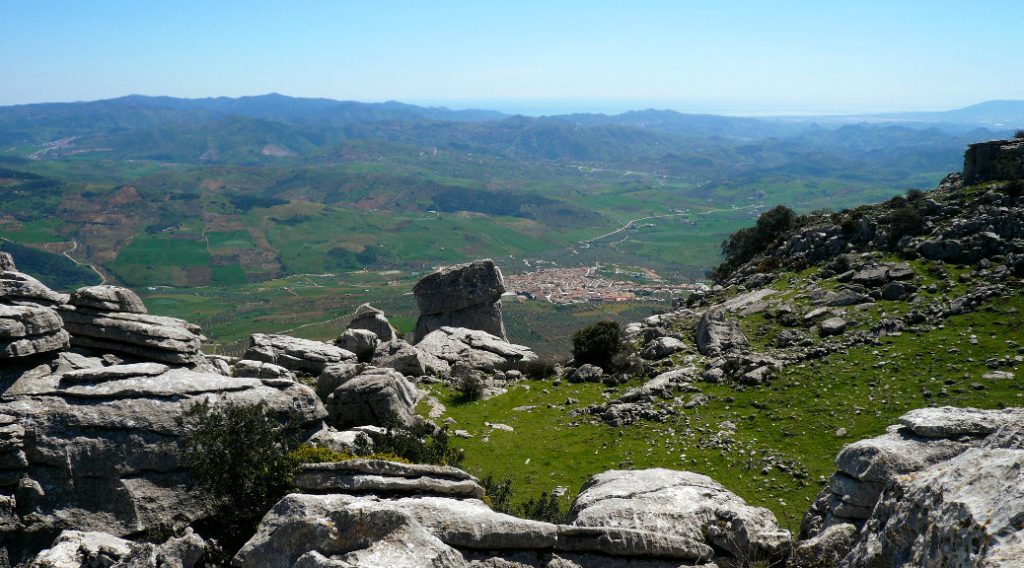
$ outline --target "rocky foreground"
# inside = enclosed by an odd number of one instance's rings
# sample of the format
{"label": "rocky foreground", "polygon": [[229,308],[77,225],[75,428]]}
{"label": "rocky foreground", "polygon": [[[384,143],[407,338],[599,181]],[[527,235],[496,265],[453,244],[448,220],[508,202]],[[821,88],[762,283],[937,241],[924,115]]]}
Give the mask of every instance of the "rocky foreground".
{"label": "rocky foreground", "polygon": [[[183,415],[197,404],[264,404],[272,414],[291,417],[292,435],[314,446],[351,452],[361,434],[388,423],[419,424],[415,406],[427,397],[422,385],[475,378],[493,394],[521,379],[537,359],[531,350],[505,340],[498,300],[504,288],[500,272],[490,260],[444,269],[425,278],[414,290],[421,313],[413,344],[402,339],[379,309],[363,305],[335,343],[325,343],[282,335],[256,334],[242,359],[204,355],[201,330],[183,320],[153,316],[133,291],[99,285],[60,295],[17,269],[14,259],[0,253],[0,564],[46,567],[194,567],[220,563],[204,522],[212,509],[182,461]],[[797,567],[1020,566],[1024,551],[1024,409],[985,410],[933,406],[909,412],[882,435],[848,444],[794,539],[765,508],[751,506],[713,479],[693,472],[663,469],[605,471],[588,479],[560,524],[518,518],[492,510],[480,480],[457,468],[361,458],[302,465],[292,481],[295,490],[271,508],[243,547],[225,561],[237,567],[455,567],[536,568],[793,566]],[[702,405],[702,381],[757,388],[785,367],[910,329],[921,331],[1018,289],[1024,243],[1024,198],[1012,192],[970,188],[951,177],[938,193],[915,206],[925,213],[925,229],[893,240],[884,213],[867,209],[847,230],[823,224],[802,227],[734,274],[731,283],[695,296],[675,310],[626,327],[633,368],[647,380],[614,399],[578,411],[616,427]],[[964,179],[983,184],[1016,168],[1021,144],[1008,142],[971,151]],[[909,262],[920,257],[973,264],[970,288],[953,281],[930,284]],[[564,369],[566,380],[618,383],[636,378],[583,364]],[[782,272],[816,264],[828,269],[793,291],[771,286]],[[736,321],[742,315],[760,315],[774,323],[750,338]],[[1001,380],[1012,380],[1015,358],[992,362]],[[871,319],[873,304],[886,302],[896,316]],[[692,395],[666,402],[679,389]]]}

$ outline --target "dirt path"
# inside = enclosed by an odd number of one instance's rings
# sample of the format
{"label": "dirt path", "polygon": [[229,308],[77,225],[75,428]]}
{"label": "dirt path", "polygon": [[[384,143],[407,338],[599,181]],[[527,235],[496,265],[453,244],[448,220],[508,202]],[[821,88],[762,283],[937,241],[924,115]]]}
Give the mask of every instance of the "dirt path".
{"label": "dirt path", "polygon": [[71,256],[71,253],[77,250],[78,244],[76,240],[71,240],[72,245],[70,249],[65,250],[62,254],[67,258],[79,266],[86,266],[92,270],[101,280],[100,284],[108,284],[108,277],[94,265],[91,263],[80,261]]}
{"label": "dirt path", "polygon": [[[635,224],[644,221],[656,219],[680,216],[685,215],[689,215],[692,213],[674,213],[670,214],[655,215],[634,219],[630,221],[625,225],[615,230],[595,238],[581,241],[581,243],[591,244],[630,229]],[[713,209],[698,213],[692,215],[706,215],[719,212],[737,211],[761,207],[761,203],[742,207],[725,209]]]}

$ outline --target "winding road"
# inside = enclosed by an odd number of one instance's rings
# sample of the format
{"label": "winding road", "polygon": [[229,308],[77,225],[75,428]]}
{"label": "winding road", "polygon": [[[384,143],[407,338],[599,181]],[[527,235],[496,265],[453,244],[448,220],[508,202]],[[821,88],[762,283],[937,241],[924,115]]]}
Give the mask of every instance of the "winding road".
{"label": "winding road", "polygon": [[[625,225],[615,230],[605,234],[591,239],[580,241],[581,244],[591,244],[630,229],[635,224],[644,221],[656,219],[686,215],[690,215],[692,213],[675,213],[649,216],[631,220]],[[725,209],[713,209],[698,213],[693,213],[693,215],[706,215],[717,212],[740,211],[764,206],[761,204],[755,204],[747,206]]]}
{"label": "winding road", "polygon": [[72,257],[70,253],[74,252],[78,247],[77,241],[73,239],[71,248],[66,250],[61,254],[79,266],[86,266],[92,270],[101,280],[100,284],[108,284],[108,279],[105,274],[98,269],[95,265],[87,262],[80,261]]}

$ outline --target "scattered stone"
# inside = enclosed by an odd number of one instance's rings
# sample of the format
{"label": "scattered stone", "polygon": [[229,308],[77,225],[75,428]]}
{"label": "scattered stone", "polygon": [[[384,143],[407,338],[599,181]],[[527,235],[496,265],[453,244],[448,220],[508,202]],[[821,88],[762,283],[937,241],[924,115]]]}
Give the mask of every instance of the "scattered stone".
{"label": "scattered stone", "polygon": [[842,317],[832,317],[822,322],[819,328],[819,332],[822,337],[834,336],[843,334],[848,324]]}

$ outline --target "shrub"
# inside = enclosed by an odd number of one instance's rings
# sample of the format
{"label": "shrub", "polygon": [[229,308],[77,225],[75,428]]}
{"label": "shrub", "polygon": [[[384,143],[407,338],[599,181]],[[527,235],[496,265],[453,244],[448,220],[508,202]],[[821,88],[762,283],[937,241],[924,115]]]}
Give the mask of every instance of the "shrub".
{"label": "shrub", "polygon": [[385,420],[385,433],[368,433],[373,442],[373,451],[377,454],[388,454],[399,457],[410,462],[453,466],[458,467],[465,458],[461,449],[450,446],[450,436],[447,426],[438,429],[428,422],[422,421],[409,426],[400,425],[392,416]]}
{"label": "shrub", "polygon": [[554,493],[542,492],[539,497],[529,499],[522,503],[519,508],[521,516],[529,519],[558,524],[564,522],[565,513],[561,510],[561,505],[559,499]]}
{"label": "shrub", "polygon": [[799,225],[801,220],[790,208],[779,205],[764,212],[758,219],[754,227],[745,228],[734,233],[722,243],[721,248],[724,261],[710,273],[711,277],[717,281],[725,280],[737,268],[767,250],[781,237]]}
{"label": "shrub", "polygon": [[518,504],[512,504],[513,482],[511,476],[498,480],[491,474],[481,480],[481,485],[486,491],[485,500],[493,511],[540,521],[559,524],[564,522],[565,514],[562,510],[559,498],[553,493],[543,492],[538,496],[529,498]]}
{"label": "shrub", "polygon": [[925,197],[925,192],[921,190],[916,188],[911,188],[906,193],[906,199],[911,202],[917,201]]}
{"label": "shrub", "polygon": [[211,501],[213,516],[209,521],[211,533],[229,550],[236,550],[251,536],[263,515],[290,490],[296,463],[288,454],[298,445],[288,431],[295,418],[289,416],[282,422],[270,414],[265,404],[246,405],[225,403],[214,406],[204,403],[193,406],[183,415],[186,432],[181,441],[183,464],[190,469],[197,485]]}
{"label": "shrub", "polygon": [[887,216],[886,220],[889,227],[888,242],[889,249],[894,248],[903,237],[909,235],[915,235],[920,233],[922,228],[923,220],[922,216],[913,207],[903,207],[895,210]]}
{"label": "shrub", "polygon": [[1019,139],[1024,139],[1024,130],[1017,130],[1014,135],[1014,138]]}
{"label": "shrub", "polygon": [[354,452],[341,452],[328,448],[318,447],[307,444],[302,444],[296,449],[289,453],[289,458],[297,464],[314,463],[328,463],[356,459],[373,459],[384,460],[402,463],[411,463],[406,458],[393,454],[376,452],[360,453],[358,449]]}
{"label": "shrub", "polygon": [[480,375],[473,373],[468,373],[459,378],[455,388],[459,394],[459,398],[465,401],[475,401],[479,400],[483,397],[486,386],[485,382]]}
{"label": "shrub", "polygon": [[576,365],[591,364],[596,365],[607,371],[611,369],[611,364],[615,356],[621,349],[621,331],[620,326],[616,321],[604,320],[579,330],[574,334],[572,352]]}
{"label": "shrub", "polygon": [[496,479],[493,475],[489,475],[481,480],[481,485],[485,491],[485,502],[495,511],[507,514],[515,514],[511,502],[512,488],[512,481],[511,477],[506,477],[500,480]]}
{"label": "shrub", "polygon": [[549,358],[541,357],[536,360],[527,362],[521,364],[521,372],[530,379],[545,379],[555,375],[555,371],[557,365],[555,361]]}

